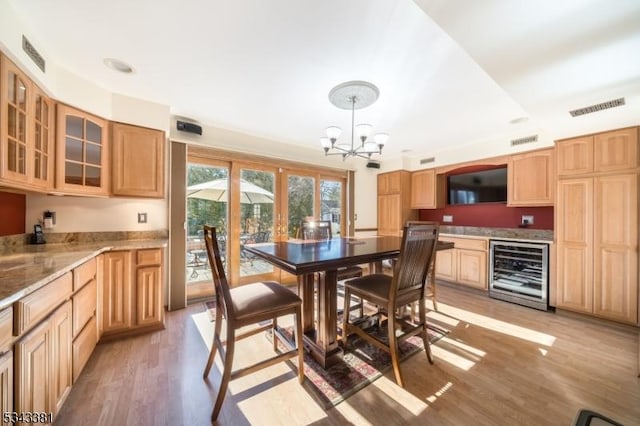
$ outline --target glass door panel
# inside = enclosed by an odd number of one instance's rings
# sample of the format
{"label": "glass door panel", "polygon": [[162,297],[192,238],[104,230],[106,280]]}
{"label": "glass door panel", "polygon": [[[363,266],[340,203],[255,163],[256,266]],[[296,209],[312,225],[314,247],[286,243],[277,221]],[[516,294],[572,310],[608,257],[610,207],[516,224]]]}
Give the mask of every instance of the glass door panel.
{"label": "glass door panel", "polygon": [[6,171],[14,174],[15,178],[27,180],[27,144],[26,135],[27,107],[28,87],[26,81],[13,71],[8,69],[6,83],[7,98],[6,135],[7,133]]}
{"label": "glass door panel", "polygon": [[314,209],[315,179],[312,177],[304,176],[288,175],[287,180],[287,210],[288,234],[289,238],[298,238],[298,233],[301,223],[307,217],[314,217]]}
{"label": "glass door panel", "polygon": [[250,169],[241,169],[239,183],[240,205],[239,225],[240,229],[239,242],[239,250],[233,252],[238,252],[240,256],[239,261],[239,278],[250,277],[273,278],[272,276],[275,272],[274,266],[269,263],[257,258],[244,250],[244,245],[252,243],[266,243],[274,241],[276,221],[275,196],[276,177],[273,171]]}
{"label": "glass door panel", "polygon": [[213,292],[212,276],[207,256],[203,235],[203,225],[208,224],[216,227],[219,246],[225,270],[228,271],[227,242],[229,171],[227,167],[206,165],[190,163],[187,170],[187,230],[186,277],[188,297],[198,297]]}
{"label": "glass door panel", "polygon": [[342,219],[343,205],[343,193],[342,182],[322,179],[320,182],[320,219],[323,220],[330,221],[332,226],[332,236],[343,236],[343,223]]}

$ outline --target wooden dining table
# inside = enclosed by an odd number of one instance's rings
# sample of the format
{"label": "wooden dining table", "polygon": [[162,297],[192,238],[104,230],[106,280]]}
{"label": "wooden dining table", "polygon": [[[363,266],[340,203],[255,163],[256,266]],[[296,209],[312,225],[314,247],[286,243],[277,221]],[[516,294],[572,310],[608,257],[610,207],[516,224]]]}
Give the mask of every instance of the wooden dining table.
{"label": "wooden dining table", "polygon": [[[246,245],[245,250],[287,272],[297,276],[299,293],[303,303],[303,311],[302,315],[305,347],[319,364],[325,368],[340,360],[342,356],[342,349],[338,343],[337,322],[337,268],[362,264],[373,264],[375,271],[381,272],[381,264],[383,260],[397,258],[400,252],[401,237],[389,236],[360,238],[336,238],[321,241],[291,240],[264,244]],[[324,272],[320,275],[317,297],[317,307],[314,292],[314,276],[316,272]],[[437,250],[453,248],[453,243],[438,241]],[[314,318],[317,311],[317,324]],[[429,275],[433,277],[433,270]]]}

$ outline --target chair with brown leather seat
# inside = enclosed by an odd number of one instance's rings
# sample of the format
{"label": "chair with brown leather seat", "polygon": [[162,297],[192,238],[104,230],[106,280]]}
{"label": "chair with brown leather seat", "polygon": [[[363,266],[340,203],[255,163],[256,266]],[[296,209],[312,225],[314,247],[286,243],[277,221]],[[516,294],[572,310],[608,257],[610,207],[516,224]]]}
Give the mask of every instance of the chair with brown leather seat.
{"label": "chair with brown leather seat", "polygon": [[[271,281],[254,283],[232,288],[228,284],[220,255],[215,228],[204,225],[204,237],[209,261],[213,275],[216,297],[216,310],[213,342],[204,373],[206,380],[218,351],[223,365],[221,382],[211,417],[213,422],[217,419],[230,381],[283,361],[298,357],[298,377],[301,384],[304,380],[302,332],[301,300],[295,293],[276,282]],[[280,339],[288,350],[255,364],[233,371],[232,366],[236,340],[237,341],[269,329],[273,331],[273,349],[277,352],[277,343]],[[295,338],[297,348],[293,348],[290,342],[281,335],[277,328],[277,318],[291,314],[295,316]],[[223,317],[226,321],[226,341],[224,344],[220,336]],[[236,332],[240,328],[260,323],[260,326],[236,335]],[[270,319],[266,325],[261,324]]]}
{"label": "chair with brown leather seat", "polygon": [[[354,333],[376,346],[390,353],[396,381],[402,388],[404,384],[400,368],[398,347],[399,343],[415,335],[421,334],[429,363],[433,363],[429,342],[425,309],[425,290],[427,274],[433,261],[437,243],[439,228],[437,222],[413,222],[405,224],[400,253],[393,276],[382,274],[373,274],[345,281],[345,310],[348,306],[348,300],[353,294],[378,306],[378,324],[382,325],[382,319],[386,318],[388,330],[388,343],[370,333],[371,329],[365,329],[349,322],[348,316],[343,316],[342,339],[346,351],[349,334]],[[405,317],[396,315],[404,306],[418,301],[418,321],[409,321]],[[402,335],[396,336],[396,328],[401,328]]]}
{"label": "chair with brown leather seat", "polygon": [[[315,220],[307,220],[302,221],[300,228],[300,235],[303,240],[310,240],[323,241],[332,239],[331,221]],[[342,267],[337,269],[337,281],[363,276],[363,269],[358,266],[349,266],[347,267]],[[359,317],[363,317],[363,304],[361,300],[358,304],[354,305],[351,309],[355,308],[359,310]],[[338,282],[338,289],[342,290],[342,284]]]}

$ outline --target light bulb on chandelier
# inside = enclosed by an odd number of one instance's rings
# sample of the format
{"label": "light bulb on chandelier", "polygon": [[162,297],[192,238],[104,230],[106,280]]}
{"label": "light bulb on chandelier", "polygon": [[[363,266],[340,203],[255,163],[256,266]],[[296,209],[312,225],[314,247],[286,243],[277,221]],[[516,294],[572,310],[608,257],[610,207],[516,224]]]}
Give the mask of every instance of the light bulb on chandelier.
{"label": "light bulb on chandelier", "polygon": [[[329,94],[329,101],[340,109],[351,109],[352,114],[351,127],[351,144],[345,143],[336,143],[342,132],[341,128],[334,126],[328,126],[325,131],[327,136],[320,138],[321,145],[326,155],[341,155],[345,159],[349,156],[358,157],[369,159],[375,154],[381,155],[383,148],[390,136],[386,133],[378,133],[373,136],[373,142],[369,139],[374,126],[364,123],[355,125],[355,110],[364,108],[371,105],[378,99],[379,91],[375,85],[362,81],[349,81],[334,87]],[[356,136],[359,140],[359,144],[354,143]]]}

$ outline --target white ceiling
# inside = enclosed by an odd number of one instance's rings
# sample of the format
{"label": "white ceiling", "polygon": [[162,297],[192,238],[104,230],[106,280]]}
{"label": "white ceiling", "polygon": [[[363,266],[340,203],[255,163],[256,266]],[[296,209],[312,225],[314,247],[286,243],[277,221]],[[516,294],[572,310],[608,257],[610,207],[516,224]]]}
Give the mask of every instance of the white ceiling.
{"label": "white ceiling", "polygon": [[[348,80],[367,80],[379,86],[380,98],[374,105],[356,112],[356,122],[368,122],[391,135],[384,156],[422,156],[469,143],[526,136],[539,131],[553,136],[570,135],[585,129],[585,123],[640,124],[640,0],[322,0],[234,0],[114,0],[98,2],[83,0],[7,0],[47,54],[47,60],[113,92],[169,105],[173,115],[191,118],[201,123],[319,149],[319,139],[328,125],[339,125],[349,138],[350,112],[333,107],[327,97],[331,87]],[[566,111],[624,96],[628,105],[574,119]],[[135,74],[121,75],[103,66],[103,58],[118,58],[133,66]],[[525,116],[530,121],[515,125],[508,121]]]}

